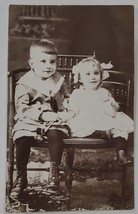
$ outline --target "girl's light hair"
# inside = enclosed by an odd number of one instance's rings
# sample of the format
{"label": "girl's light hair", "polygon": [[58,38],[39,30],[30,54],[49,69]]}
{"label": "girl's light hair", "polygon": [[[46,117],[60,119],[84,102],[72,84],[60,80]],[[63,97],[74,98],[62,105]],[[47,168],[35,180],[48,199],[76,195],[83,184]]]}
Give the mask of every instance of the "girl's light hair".
{"label": "girl's light hair", "polygon": [[99,61],[93,57],[89,57],[87,58],[86,58],[79,62],[81,63],[77,64],[80,66],[85,63],[90,62],[91,62],[95,65],[96,65],[100,72],[101,70],[102,72],[102,68]]}
{"label": "girl's light hair", "polygon": [[[109,73],[108,72],[103,70],[103,66],[102,68],[103,62],[101,65],[100,62],[98,60],[93,57],[90,57],[86,58],[79,62],[77,65],[73,66],[72,72],[74,75],[74,83],[76,83],[80,81],[80,73],[83,72],[82,67],[83,64],[89,62],[91,62],[93,66],[95,65],[97,67],[101,74],[101,82],[103,79],[107,79],[109,77]],[[104,63],[104,65],[107,65],[107,64]],[[111,62],[107,63],[109,64]],[[111,67],[113,67],[112,65]]]}
{"label": "girl's light hair", "polygon": [[38,49],[40,50],[40,48],[43,53],[52,54],[58,55],[58,51],[55,45],[52,41],[45,39],[40,39],[42,40],[37,40],[33,42],[30,48],[30,57],[32,56],[34,51]]}

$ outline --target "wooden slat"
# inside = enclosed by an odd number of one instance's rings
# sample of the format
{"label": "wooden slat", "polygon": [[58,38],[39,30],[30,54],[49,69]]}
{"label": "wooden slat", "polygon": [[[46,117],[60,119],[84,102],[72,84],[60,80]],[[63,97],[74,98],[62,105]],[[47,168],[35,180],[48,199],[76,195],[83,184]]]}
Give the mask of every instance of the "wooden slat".
{"label": "wooden slat", "polygon": [[102,139],[98,138],[100,139],[95,138],[97,139],[93,138],[95,139],[91,138],[72,138],[68,139],[64,139],[65,147],[73,147],[77,148],[92,149],[97,149],[112,148],[115,146],[110,142],[104,139]]}
{"label": "wooden slat", "polygon": [[[112,144],[113,143],[104,139],[98,138],[68,138],[70,139],[66,139],[62,140],[64,141],[64,147],[67,148],[74,148],[74,147],[76,148],[95,149],[112,148],[115,146]],[[34,143],[34,146],[32,147],[47,148],[48,148],[48,142],[46,141],[44,142],[38,143]]]}

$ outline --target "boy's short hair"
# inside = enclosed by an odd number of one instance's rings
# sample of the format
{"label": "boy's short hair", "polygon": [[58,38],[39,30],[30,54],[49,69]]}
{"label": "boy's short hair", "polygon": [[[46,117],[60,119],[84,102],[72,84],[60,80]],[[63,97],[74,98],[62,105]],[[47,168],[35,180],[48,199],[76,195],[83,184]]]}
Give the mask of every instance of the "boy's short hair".
{"label": "boy's short hair", "polygon": [[40,39],[42,40],[37,40],[33,42],[30,48],[30,56],[31,56],[33,51],[34,51],[35,48],[41,48],[42,50],[42,52],[49,54],[53,54],[58,55],[58,51],[55,45],[52,41],[45,39]]}

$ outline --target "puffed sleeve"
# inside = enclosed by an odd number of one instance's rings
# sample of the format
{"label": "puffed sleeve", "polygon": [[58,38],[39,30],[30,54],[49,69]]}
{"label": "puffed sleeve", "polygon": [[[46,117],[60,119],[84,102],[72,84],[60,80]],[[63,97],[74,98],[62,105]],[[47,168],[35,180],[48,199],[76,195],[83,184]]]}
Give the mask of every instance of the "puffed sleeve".
{"label": "puffed sleeve", "polygon": [[104,88],[101,88],[101,92],[100,90],[101,93],[101,97],[104,103],[105,102],[110,102],[111,106],[116,110],[120,109],[119,108],[119,105],[115,100],[112,95],[110,91]]}
{"label": "puffed sleeve", "polygon": [[17,119],[21,119],[26,118],[34,120],[39,120],[39,117],[42,112],[39,108],[39,106],[35,105],[29,105],[30,103],[30,94],[28,89],[25,85],[19,84],[17,84],[15,91],[15,104],[16,114],[14,119],[17,120]]}
{"label": "puffed sleeve", "polygon": [[112,96],[112,95],[109,90],[102,88],[101,93],[101,97],[104,105],[105,113],[108,115],[112,117],[115,117],[116,115],[117,110],[118,112],[119,106],[119,105]]}

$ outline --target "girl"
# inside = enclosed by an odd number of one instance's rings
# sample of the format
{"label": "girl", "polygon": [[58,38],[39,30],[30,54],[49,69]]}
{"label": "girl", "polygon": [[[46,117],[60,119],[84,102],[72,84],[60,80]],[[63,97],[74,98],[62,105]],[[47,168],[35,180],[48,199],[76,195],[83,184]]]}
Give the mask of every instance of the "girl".
{"label": "girl", "polygon": [[71,129],[71,133],[73,137],[86,137],[90,136],[94,137],[96,133],[99,133],[99,131],[105,132],[106,134],[111,135],[113,143],[115,143],[115,147],[117,152],[117,163],[120,165],[125,164],[129,162],[126,157],[126,142],[129,133],[133,132],[134,126],[132,119],[122,112],[118,112],[119,104],[115,101],[110,92],[106,89],[101,87],[102,80],[103,80],[109,77],[108,72],[102,70],[100,63],[93,57],[90,57],[83,60],[76,65],[73,69],[74,77],[74,81],[77,82],[79,81],[81,84],[80,88],[74,90],[70,98],[70,108],[75,112],[75,116],[71,119],[69,124]]}

